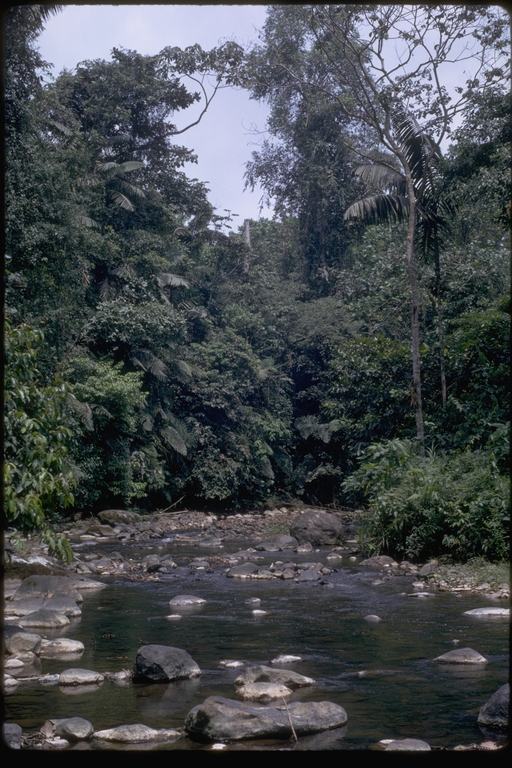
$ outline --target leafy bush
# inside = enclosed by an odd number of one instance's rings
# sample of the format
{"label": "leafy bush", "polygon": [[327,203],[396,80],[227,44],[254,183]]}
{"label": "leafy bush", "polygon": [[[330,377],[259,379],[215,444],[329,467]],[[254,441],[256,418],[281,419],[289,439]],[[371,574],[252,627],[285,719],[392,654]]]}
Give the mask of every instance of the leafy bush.
{"label": "leafy bush", "polygon": [[500,474],[494,453],[490,449],[464,452],[450,456],[430,451],[425,458],[418,457],[413,441],[392,440],[385,443],[371,445],[364,454],[360,468],[342,485],[345,492],[355,498],[363,496],[369,499],[361,531],[361,546],[371,554],[386,553],[401,559],[422,560],[448,553],[456,560],[462,561],[481,556],[497,561],[508,558],[508,537],[506,525],[508,512],[509,480]]}
{"label": "leafy bush", "polygon": [[38,367],[38,346],[42,341],[42,333],[25,325],[14,327],[5,321],[4,417],[4,504],[6,522],[15,526],[23,535],[35,530],[41,531],[50,551],[65,559],[72,560],[72,553],[67,541],[51,532],[48,522],[49,517],[60,509],[72,504],[75,479],[67,458],[67,443],[71,436],[64,414],[64,407],[68,394],[67,384],[57,379],[45,385],[43,375]]}

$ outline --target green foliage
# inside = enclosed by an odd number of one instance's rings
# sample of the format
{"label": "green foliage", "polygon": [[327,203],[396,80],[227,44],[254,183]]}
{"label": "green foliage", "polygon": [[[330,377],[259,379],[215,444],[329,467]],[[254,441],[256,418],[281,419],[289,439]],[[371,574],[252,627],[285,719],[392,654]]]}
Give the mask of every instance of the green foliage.
{"label": "green foliage", "polygon": [[386,553],[398,558],[422,561],[440,555],[450,555],[456,560],[462,561],[481,556],[493,561],[507,559],[509,546],[507,527],[510,486],[508,479],[500,474],[494,455],[490,450],[468,451],[453,455],[431,452],[424,458],[418,457],[411,441],[394,440],[384,443],[371,445],[362,457],[361,466],[344,484],[344,491],[352,497],[362,494],[369,501],[363,520],[361,543],[364,549],[371,554]]}
{"label": "green foliage", "polygon": [[37,363],[38,345],[42,339],[42,333],[26,325],[12,326],[6,320],[4,335],[5,351],[4,368],[4,505],[6,521],[24,534],[42,529],[51,551],[69,560],[69,545],[49,530],[48,519],[60,509],[74,504],[73,491],[75,480],[69,464],[67,448],[71,435],[64,413],[64,407],[68,394],[68,384],[57,378],[46,384]]}

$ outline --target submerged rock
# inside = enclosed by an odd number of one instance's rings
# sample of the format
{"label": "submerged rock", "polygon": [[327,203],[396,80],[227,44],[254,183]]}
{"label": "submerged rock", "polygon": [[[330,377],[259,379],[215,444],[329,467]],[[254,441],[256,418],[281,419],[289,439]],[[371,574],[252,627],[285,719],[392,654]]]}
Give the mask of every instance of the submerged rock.
{"label": "submerged rock", "polygon": [[59,675],[59,685],[64,686],[89,685],[93,685],[104,682],[104,675],[95,671],[79,668],[71,668],[66,670]]}
{"label": "submerged rock", "polygon": [[186,650],[168,646],[150,644],[141,646],[138,650],[134,666],[133,678],[134,682],[148,682],[163,683],[200,676],[202,671]]}
{"label": "submerged rock", "polygon": [[218,741],[226,739],[236,740],[266,738],[290,738],[292,734],[291,721],[297,737],[343,726],[347,721],[347,716],[343,707],[330,702],[295,702],[285,706],[266,706],[250,705],[213,695],[190,711],[185,721],[185,727],[192,739]]}
{"label": "submerged rock", "polygon": [[192,595],[177,595],[168,602],[171,607],[178,607],[197,606],[205,604],[206,600],[200,597]]}
{"label": "submerged rock", "polygon": [[461,649],[455,649],[435,658],[434,661],[444,663],[467,664],[484,664],[488,663],[488,660],[476,651],[470,648],[463,648]]}
{"label": "submerged rock", "polygon": [[465,611],[463,615],[467,615],[479,617],[498,616],[509,617],[510,613],[510,608],[494,607],[483,607],[466,611]]}
{"label": "submerged rock", "polygon": [[154,729],[142,724],[132,724],[119,726],[115,728],[94,732],[94,738],[108,741],[126,743],[137,743],[153,741],[165,741],[175,739],[181,736],[181,732],[171,729]]}
{"label": "submerged rock", "polygon": [[430,745],[426,742],[418,739],[410,738],[406,738],[399,740],[393,740],[386,746],[385,751],[405,751],[409,752],[424,751],[431,751]]}
{"label": "submerged rock", "polygon": [[314,680],[291,670],[268,667],[261,665],[256,665],[247,668],[241,675],[236,678],[234,682],[235,686],[240,686],[252,683],[258,683],[263,682],[281,684],[291,688],[297,688],[314,684]]}

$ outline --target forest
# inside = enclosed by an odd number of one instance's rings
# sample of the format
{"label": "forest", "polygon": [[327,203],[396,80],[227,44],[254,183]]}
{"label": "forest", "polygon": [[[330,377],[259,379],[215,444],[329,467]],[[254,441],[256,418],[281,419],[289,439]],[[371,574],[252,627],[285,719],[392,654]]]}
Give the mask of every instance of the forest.
{"label": "forest", "polygon": [[[60,521],[114,507],[150,511],[182,507],[234,512],[299,501],[310,505],[361,510],[361,546],[370,554],[384,553],[413,561],[446,554],[462,562],[474,557],[503,561],[509,553],[510,253],[510,156],[509,17],[497,6],[271,5],[258,44],[246,50],[232,41],[211,50],[169,47],[151,56],[114,48],[110,60],[85,61],[46,84],[36,41],[50,15],[62,6],[34,5],[14,7],[6,17],[4,97],[5,138],[4,399],[4,519],[23,536],[38,530],[53,551],[66,557],[70,546],[56,532]],[[183,75],[244,88],[271,108],[266,137],[246,166],[246,186],[260,184],[276,212],[273,219],[251,220],[245,230],[212,209],[205,185],[186,176],[183,163],[195,158],[193,128],[178,137],[173,117],[202,97],[183,83]],[[462,50],[477,68],[449,95],[442,74]],[[388,43],[400,44],[404,52],[399,65],[388,53]]]}

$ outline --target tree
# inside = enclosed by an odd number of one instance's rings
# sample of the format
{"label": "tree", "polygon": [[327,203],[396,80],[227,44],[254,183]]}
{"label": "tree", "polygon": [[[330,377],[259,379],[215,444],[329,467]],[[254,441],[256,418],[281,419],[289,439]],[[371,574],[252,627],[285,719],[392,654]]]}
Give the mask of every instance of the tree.
{"label": "tree", "polygon": [[46,384],[37,362],[38,346],[42,339],[42,333],[26,325],[14,326],[5,320],[4,339],[5,346],[4,373],[4,506],[7,523],[13,525],[25,535],[33,531],[43,531],[43,538],[58,555],[70,560],[72,553],[66,541],[52,533],[48,521],[51,515],[60,509],[73,504],[73,489],[76,483],[67,455],[71,431],[67,425],[64,409],[69,389],[60,378]]}
{"label": "tree", "polygon": [[[307,68],[307,54],[291,64],[286,58],[287,46],[275,47],[266,29],[261,43],[248,58],[245,81],[249,88],[262,81],[275,90],[281,87],[267,72],[286,73],[286,81],[282,86],[298,93],[311,92],[320,93],[335,103],[346,118],[375,132],[380,146],[394,157],[403,173],[409,205],[409,216],[405,247],[406,263],[411,295],[411,346],[417,439],[423,451],[424,433],[420,360],[419,291],[414,251],[417,203],[411,166],[393,118],[398,107],[416,118],[423,132],[428,133],[438,145],[449,135],[453,119],[475,95],[507,77],[508,55],[507,33],[508,19],[502,9],[485,6],[456,6],[438,5],[398,6],[314,5],[300,8],[300,13],[308,15],[309,47],[328,64],[319,77]],[[444,82],[444,69],[464,61],[470,62],[474,69],[464,84],[456,88],[457,96],[452,100]],[[349,132],[342,135],[343,143],[365,161],[376,159],[362,145],[357,136]],[[295,44],[290,34],[289,45]]]}

